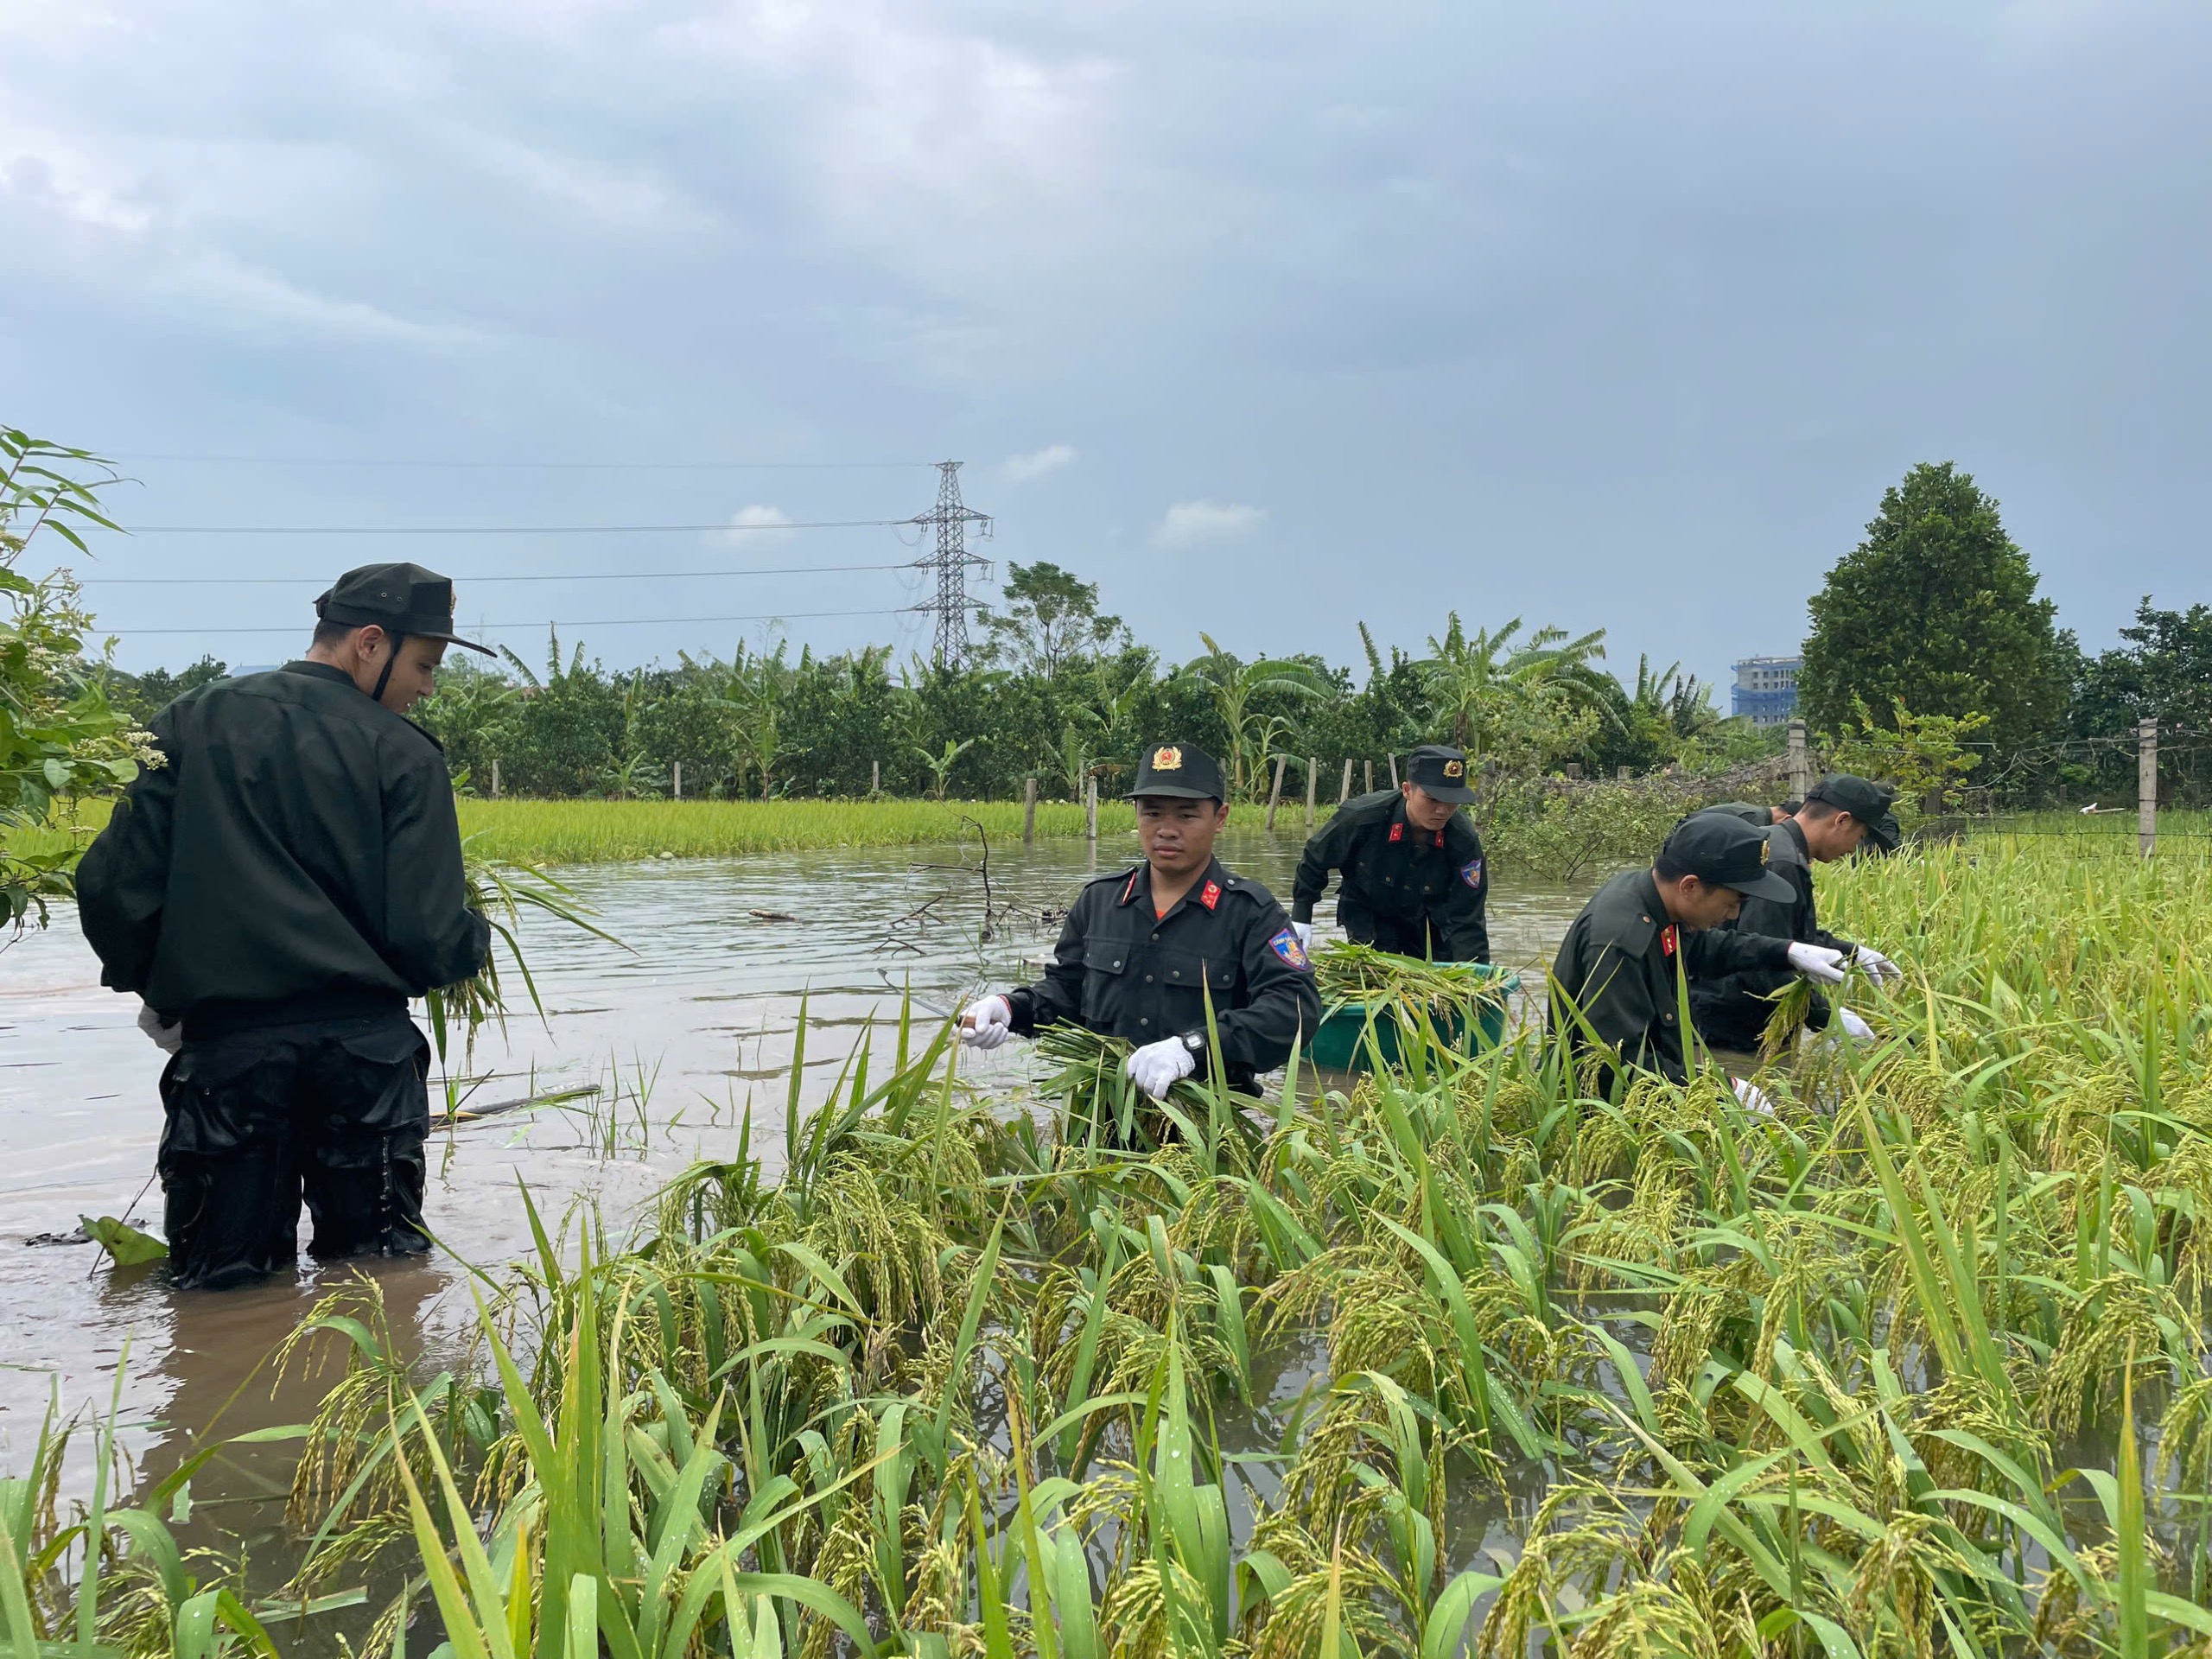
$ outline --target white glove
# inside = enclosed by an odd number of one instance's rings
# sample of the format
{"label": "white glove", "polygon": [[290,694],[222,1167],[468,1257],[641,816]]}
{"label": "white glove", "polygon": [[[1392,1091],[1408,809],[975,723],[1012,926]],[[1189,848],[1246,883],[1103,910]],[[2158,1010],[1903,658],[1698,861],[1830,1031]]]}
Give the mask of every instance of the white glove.
{"label": "white glove", "polygon": [[1828,948],[1795,941],[1788,948],[1788,961],[1792,969],[1805,978],[1821,983],[1840,984],[1846,978],[1843,952]]}
{"label": "white glove", "polygon": [[1310,950],[1314,928],[1310,922],[1300,922],[1293,919],[1290,925],[1302,950]]}
{"label": "white glove", "polygon": [[1738,1099],[1747,1110],[1760,1116],[1771,1117],[1776,1115],[1774,1104],[1767,1095],[1747,1079],[1732,1078],[1732,1084]]}
{"label": "white glove", "polygon": [[175,1054],[180,1051],[182,1042],[181,1022],[164,1022],[156,1010],[143,1002],[135,1023],[165,1053]]}
{"label": "white glove", "polygon": [[960,1016],[960,1043],[988,1052],[1002,1044],[1010,1033],[1011,1007],[1007,997],[994,994],[984,997],[971,1004]]}
{"label": "white glove", "polygon": [[1904,976],[1901,969],[1889,957],[1871,947],[1862,944],[1857,947],[1854,960],[1877,983],[1894,983],[1902,982]]}
{"label": "white glove", "polygon": [[1196,1069],[1195,1057],[1179,1036],[1163,1039],[1137,1048],[1130,1054],[1126,1065],[1127,1073],[1142,1091],[1154,1099],[1164,1099],[1175,1082],[1190,1076]]}
{"label": "white glove", "polygon": [[1865,1043],[1878,1040],[1877,1033],[1868,1022],[1848,1008],[1839,1007],[1836,1011],[1838,1021],[1845,1033],[1856,1041]]}

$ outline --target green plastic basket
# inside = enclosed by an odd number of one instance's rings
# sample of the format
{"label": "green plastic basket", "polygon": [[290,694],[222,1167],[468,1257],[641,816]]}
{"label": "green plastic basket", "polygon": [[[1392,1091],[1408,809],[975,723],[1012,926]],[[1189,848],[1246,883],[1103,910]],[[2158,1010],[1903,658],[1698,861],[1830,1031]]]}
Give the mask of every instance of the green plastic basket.
{"label": "green plastic basket", "polygon": [[[1518,973],[1485,963],[1438,964],[1440,968],[1482,982],[1487,995],[1472,1023],[1455,1010],[1438,1022],[1437,1037],[1456,1052],[1467,1055],[1503,1042],[1506,1031],[1509,1000],[1520,990]],[[1318,1067],[1341,1071],[1363,1071],[1371,1069],[1371,1057],[1365,1039],[1369,1014],[1367,1004],[1351,1001],[1327,1014],[1308,1046],[1307,1058]],[[1400,1060],[1402,1019],[1394,1010],[1384,1009],[1375,1020],[1375,1046],[1386,1066]]]}

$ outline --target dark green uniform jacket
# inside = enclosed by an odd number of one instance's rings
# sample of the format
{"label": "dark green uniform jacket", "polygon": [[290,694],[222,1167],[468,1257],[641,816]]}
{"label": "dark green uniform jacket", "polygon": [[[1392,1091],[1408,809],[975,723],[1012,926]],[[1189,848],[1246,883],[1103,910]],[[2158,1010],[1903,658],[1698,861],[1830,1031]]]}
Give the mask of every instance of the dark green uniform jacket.
{"label": "dark green uniform jacket", "polygon": [[1489,962],[1490,950],[1486,927],[1487,874],[1480,837],[1465,814],[1454,814],[1441,831],[1423,831],[1407,820],[1402,793],[1388,790],[1358,797],[1345,804],[1306,843],[1294,879],[1293,916],[1309,925],[1332,869],[1342,873],[1338,914],[1349,938],[1395,952],[1440,961]]}
{"label": "dark green uniform jacket", "polygon": [[[1311,967],[1281,906],[1263,886],[1227,872],[1217,859],[1164,918],[1154,916],[1148,863],[1088,881],[1066,917],[1052,963],[1037,984],[1011,992],[1012,1028],[1027,1036],[1043,1026],[1067,1020],[1140,1046],[1173,1036],[1205,1038],[1209,988],[1224,1065],[1231,1086],[1249,1089],[1255,1075],[1285,1064],[1295,1039],[1309,1041],[1320,1020],[1320,1003]],[[1208,1074],[1208,1056],[1200,1050],[1198,1076]]]}
{"label": "dark green uniform jacket", "polygon": [[487,956],[488,925],[465,906],[461,855],[451,785],[437,744],[418,728],[371,700],[339,669],[301,661],[279,670],[212,683],[181,697],[156,716],[150,730],[168,765],[142,772],[79,865],[80,923],[112,988],[137,993],[163,1015],[208,1027],[372,1011],[474,976]]}
{"label": "dark green uniform jacket", "polygon": [[[1703,977],[1750,969],[1787,970],[1788,940],[1739,931],[1683,930],[1669,921],[1651,872],[1624,872],[1599,891],[1571,925],[1553,966],[1553,995],[1565,991],[1600,1040],[1611,1046],[1625,1063],[1680,1083],[1687,1077],[1676,986],[1678,967],[1694,987]],[[1590,1046],[1590,1038],[1569,1010],[1554,1007],[1551,1026],[1579,1058]]]}
{"label": "dark green uniform jacket", "polygon": [[[1791,903],[1747,898],[1730,930],[1849,950],[1851,944],[1819,926],[1815,912],[1809,853],[1803,831],[1792,819],[1770,828],[1769,868],[1789,882],[1796,894]],[[1788,970],[1745,969],[1692,983],[1692,1014],[1700,1033],[1713,1046],[1748,1052],[1757,1050],[1774,1006],[1768,999],[1794,977]],[[1807,1023],[1811,1030],[1823,1030],[1831,1020],[1831,1009],[1825,997],[1815,992]]]}

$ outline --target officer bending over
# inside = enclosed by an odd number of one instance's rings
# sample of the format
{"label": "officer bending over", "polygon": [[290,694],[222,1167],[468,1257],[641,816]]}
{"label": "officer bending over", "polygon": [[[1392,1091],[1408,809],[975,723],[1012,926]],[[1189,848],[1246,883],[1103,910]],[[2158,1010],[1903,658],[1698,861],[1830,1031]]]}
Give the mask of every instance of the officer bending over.
{"label": "officer bending over", "polygon": [[317,601],[318,623],[308,656],[272,671],[213,683],[177,699],[153,719],[150,731],[167,764],[141,773],[79,864],[80,922],[111,988],[143,998],[140,1022],[172,1056],[160,1083],[167,1121],[157,1156],[172,1268],[181,1286],[222,1288],[293,1268],[303,1193],[317,1256],[421,1253],[429,1047],[408,1016],[408,1000],[476,975],[488,953],[488,925],[467,907],[453,791],[438,744],[402,715],[433,689],[435,669],[454,636],[451,582],[404,563],[352,570]]}
{"label": "officer bending over", "polygon": [[[1228,817],[1220,769],[1211,757],[1186,743],[1157,745],[1141,759],[1133,791],[1143,863],[1089,880],[1067,915],[1052,963],[1036,984],[982,998],[962,1014],[961,1041],[984,1049],[1065,1020],[1137,1046],[1127,1062],[1128,1074],[1147,1096],[1163,1099],[1175,1081],[1219,1068],[1231,1087],[1249,1092],[1257,1074],[1284,1065],[1300,1034],[1309,1038],[1321,1018],[1319,999],[1304,948],[1281,906],[1264,887],[1228,871],[1213,855],[1214,840]],[[1210,991],[1220,1047],[1218,1055],[1208,1052],[1206,999]]]}
{"label": "officer bending over", "polygon": [[1338,916],[1349,939],[1396,954],[1437,961],[1488,963],[1491,955],[1486,927],[1487,879],[1478,833],[1459,808],[1474,800],[1462,751],[1442,746],[1424,746],[1410,756],[1408,777],[1395,791],[1376,791],[1349,801],[1307,842],[1294,879],[1292,916],[1301,942],[1310,944],[1313,911],[1332,870],[1341,873]]}
{"label": "officer bending over", "polygon": [[[1748,897],[1733,927],[1740,931],[1791,939],[1840,950],[1878,979],[1901,980],[1902,971],[1883,953],[1836,937],[1818,924],[1809,866],[1846,858],[1869,842],[1885,852],[1894,850],[1901,837],[1890,793],[1867,779],[1852,774],[1834,774],[1815,784],[1793,815],[1781,817],[1768,833],[1770,871],[1788,886],[1789,895],[1780,899]],[[1747,967],[1692,983],[1691,1007],[1699,1033],[1714,1048],[1747,1052],[1758,1050],[1772,1007],[1771,995],[1789,982],[1787,973]],[[1847,1035],[1864,1041],[1875,1034],[1861,1018],[1846,1007],[1836,1012]],[[1824,1030],[1832,1020],[1827,1000],[1815,994],[1807,1023],[1812,1031]]]}
{"label": "officer bending over", "polygon": [[[1675,827],[1650,868],[1618,874],[1590,900],[1567,933],[1551,972],[1552,1028],[1578,1063],[1603,1044],[1622,1064],[1681,1084],[1688,1076],[1679,1014],[1678,974],[1694,986],[1707,976],[1748,969],[1796,973],[1821,982],[1841,982],[1843,954],[1825,946],[1722,929],[1749,898],[1784,903],[1792,894],[1789,884],[1769,870],[1767,834],[1723,814],[1700,814]],[[1739,1080],[1736,1090],[1750,1105],[1764,1105],[1758,1091]],[[1614,1073],[1610,1057],[1598,1087],[1610,1093]]]}

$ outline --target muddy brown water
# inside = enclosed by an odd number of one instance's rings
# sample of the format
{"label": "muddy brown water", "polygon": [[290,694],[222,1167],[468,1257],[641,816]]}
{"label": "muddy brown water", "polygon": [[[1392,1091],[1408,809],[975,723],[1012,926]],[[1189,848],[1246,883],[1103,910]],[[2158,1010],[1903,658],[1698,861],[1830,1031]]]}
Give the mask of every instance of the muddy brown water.
{"label": "muddy brown water", "polygon": [[[978,939],[984,903],[974,844],[590,867],[561,873],[628,951],[552,924],[527,924],[524,944],[548,1014],[518,1014],[432,1078],[434,1111],[448,1090],[469,1109],[506,1109],[440,1131],[431,1143],[428,1218],[446,1249],[423,1262],[373,1263],[397,1334],[433,1369],[456,1351],[469,1310],[466,1262],[493,1270],[531,1249],[520,1183],[550,1219],[580,1200],[596,1204],[616,1230],[664,1181],[698,1158],[730,1156],[749,1106],[755,1151],[779,1162],[788,1077],[802,1001],[808,1026],[801,1108],[819,1103],[855,1045],[873,1026],[887,1039],[909,989],[919,1019],[951,1010],[979,988],[1034,976],[1064,909],[1087,875],[1133,860],[1133,836],[992,849],[993,938]],[[356,1268],[321,1269],[303,1255],[294,1279],[239,1293],[177,1294],[157,1268],[112,1270],[95,1246],[62,1243],[83,1216],[124,1215],[157,1231],[161,1195],[148,1185],[162,1121],[155,1090],[162,1058],[135,1027],[136,1002],[100,988],[97,964],[67,911],[0,952],[0,1472],[23,1473],[50,1400],[67,1412],[109,1402],[121,1363],[120,1440],[146,1479],[174,1469],[205,1436],[307,1420],[321,1392],[317,1377],[296,1377],[273,1393],[264,1358],[317,1298]],[[281,1517],[293,1447],[228,1451],[195,1478],[185,1542],[248,1557],[259,1584],[281,1582],[292,1546]],[[1489,908],[1494,957],[1536,981],[1588,889],[1529,887],[1503,877]],[[1247,830],[1224,837],[1224,861],[1287,896],[1300,842]],[[1018,1087],[1028,1068],[1020,1042],[963,1064],[976,1082]],[[588,1090],[565,1105],[512,1106],[570,1090]]]}

